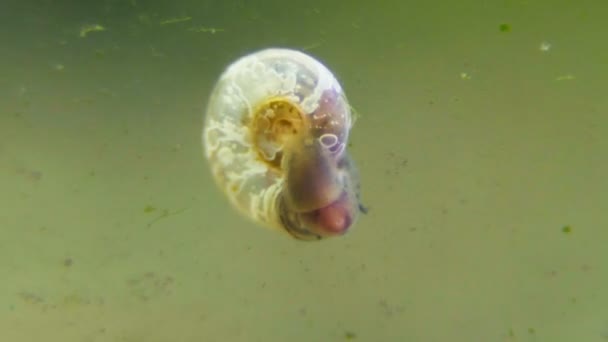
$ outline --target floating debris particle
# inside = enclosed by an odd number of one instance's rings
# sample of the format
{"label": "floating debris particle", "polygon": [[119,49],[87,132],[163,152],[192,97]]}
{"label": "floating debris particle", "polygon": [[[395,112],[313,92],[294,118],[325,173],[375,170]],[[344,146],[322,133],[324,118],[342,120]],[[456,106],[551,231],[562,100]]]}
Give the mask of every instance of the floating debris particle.
{"label": "floating debris particle", "polygon": [[539,50],[542,52],[548,52],[551,48],[552,47],[551,43],[547,42],[548,41],[544,41],[540,43]]}
{"label": "floating debris particle", "polygon": [[32,170],[24,167],[19,167],[15,170],[17,174],[22,176],[25,180],[33,182],[36,182],[41,180],[43,175],[42,172],[36,170]]}
{"label": "floating debris particle", "polygon": [[51,68],[56,71],[63,71],[65,68],[64,64],[56,63],[51,65]]}
{"label": "floating debris particle", "polygon": [[226,29],[210,27],[206,27],[200,26],[202,27],[193,27],[188,30],[190,31],[200,33],[209,33],[214,34],[220,32],[224,32],[225,30]]}
{"label": "floating debris particle", "polygon": [[113,97],[117,97],[117,94],[110,90],[111,89],[104,88],[100,88],[97,92],[101,95],[112,98]]}
{"label": "floating debris particle", "polygon": [[511,30],[511,26],[509,24],[505,23],[499,25],[499,30],[502,32],[510,32]]}
{"label": "floating debris particle", "polygon": [[192,17],[186,16],[185,17],[181,17],[168,19],[160,21],[160,25],[166,25],[179,23],[186,22],[192,20]]}
{"label": "floating debris particle", "polygon": [[99,32],[104,31],[107,29],[105,27],[99,24],[95,24],[91,25],[87,25],[83,26],[80,30],[80,37],[82,38],[86,37],[89,33],[94,32]]}
{"label": "floating debris particle", "polygon": [[18,295],[21,299],[23,301],[26,303],[31,304],[40,304],[44,302],[46,300],[39,295],[35,293],[27,291],[23,291],[19,293],[18,294]]}
{"label": "floating debris particle", "polygon": [[167,209],[163,209],[160,215],[158,216],[148,223],[147,228],[151,227],[153,224],[162,219],[179,214],[185,211],[186,209],[187,208],[183,208],[175,211],[171,212]]}
{"label": "floating debris particle", "polygon": [[565,234],[570,234],[572,231],[572,227],[570,225],[566,225],[562,227],[562,232]]}
{"label": "floating debris particle", "polygon": [[106,50],[100,49],[96,49],[94,52],[95,57],[100,58],[104,58],[106,54],[105,51]]}
{"label": "floating debris particle", "polygon": [[319,47],[324,43],[320,42],[315,42],[313,43],[312,43],[302,47],[303,50],[307,51],[315,49]]}
{"label": "floating debris particle", "polygon": [[471,75],[465,72],[461,72],[460,74],[460,78],[464,80],[470,80],[472,78]]}
{"label": "floating debris particle", "polygon": [[151,54],[154,57],[161,58],[165,58],[166,56],[166,54],[160,51],[156,48],[154,46],[150,46]]}
{"label": "floating debris particle", "polygon": [[570,74],[565,74],[567,75],[563,75],[556,77],[555,81],[561,81],[574,80],[575,78],[574,76]]}
{"label": "floating debris particle", "polygon": [[178,143],[174,145],[173,144],[172,150],[173,152],[177,152],[181,150],[182,148],[182,144]]}
{"label": "floating debris particle", "polygon": [[137,15],[137,19],[138,23],[146,25],[148,25],[152,24],[152,20],[150,15],[146,13],[141,13]]}
{"label": "floating debris particle", "polygon": [[346,333],[345,331],[345,336],[344,336],[346,340],[354,340],[356,338],[356,334],[353,332],[347,331]]}

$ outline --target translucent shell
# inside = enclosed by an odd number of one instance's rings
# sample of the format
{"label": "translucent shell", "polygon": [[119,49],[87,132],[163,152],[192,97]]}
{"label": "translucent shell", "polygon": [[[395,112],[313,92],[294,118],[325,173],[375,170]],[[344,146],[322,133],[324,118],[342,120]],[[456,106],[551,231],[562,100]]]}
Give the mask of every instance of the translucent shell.
{"label": "translucent shell", "polygon": [[320,62],[302,52],[286,49],[267,49],[244,56],[227,67],[218,80],[209,99],[203,131],[203,146],[215,180],[234,206],[243,214],[261,224],[285,232],[298,239],[315,240],[344,234],[356,221],[359,211],[359,183],[356,169],[347,152],[348,139],[353,120],[347,99],[334,75]]}

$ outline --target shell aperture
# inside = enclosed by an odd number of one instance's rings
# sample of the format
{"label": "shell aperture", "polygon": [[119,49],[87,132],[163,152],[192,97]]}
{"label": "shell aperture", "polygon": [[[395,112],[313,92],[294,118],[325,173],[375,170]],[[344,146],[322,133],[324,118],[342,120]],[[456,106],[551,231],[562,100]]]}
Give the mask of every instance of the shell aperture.
{"label": "shell aperture", "polygon": [[349,133],[354,123],[349,104],[339,83],[327,67],[309,55],[290,49],[272,48],[255,52],[238,59],[228,66],[217,81],[209,99],[203,130],[204,150],[216,182],[234,206],[243,214],[259,224],[285,232],[300,240],[317,240],[346,233],[356,222],[359,212],[359,181],[356,168],[347,151]]}

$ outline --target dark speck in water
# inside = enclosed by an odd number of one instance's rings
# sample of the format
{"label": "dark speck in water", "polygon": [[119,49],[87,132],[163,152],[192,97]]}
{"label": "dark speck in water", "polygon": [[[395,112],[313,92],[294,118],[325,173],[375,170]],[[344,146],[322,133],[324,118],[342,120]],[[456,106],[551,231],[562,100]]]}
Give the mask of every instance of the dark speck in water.
{"label": "dark speck in water", "polygon": [[502,32],[510,32],[511,30],[511,26],[508,24],[504,23],[499,26],[499,30]]}

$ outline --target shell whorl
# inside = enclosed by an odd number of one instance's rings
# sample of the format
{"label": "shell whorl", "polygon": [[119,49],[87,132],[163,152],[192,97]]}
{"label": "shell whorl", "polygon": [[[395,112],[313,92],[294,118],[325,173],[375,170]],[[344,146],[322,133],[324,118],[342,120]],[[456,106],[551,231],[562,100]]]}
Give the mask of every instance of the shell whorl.
{"label": "shell whorl", "polygon": [[285,231],[299,239],[312,240],[344,233],[354,222],[359,208],[357,191],[358,185],[354,165],[347,155],[346,147],[353,122],[349,105],[340,85],[328,68],[310,56],[296,50],[273,48],[252,53],[238,59],[227,67],[215,85],[208,102],[203,133],[204,150],[215,180],[236,208],[256,222]]}

